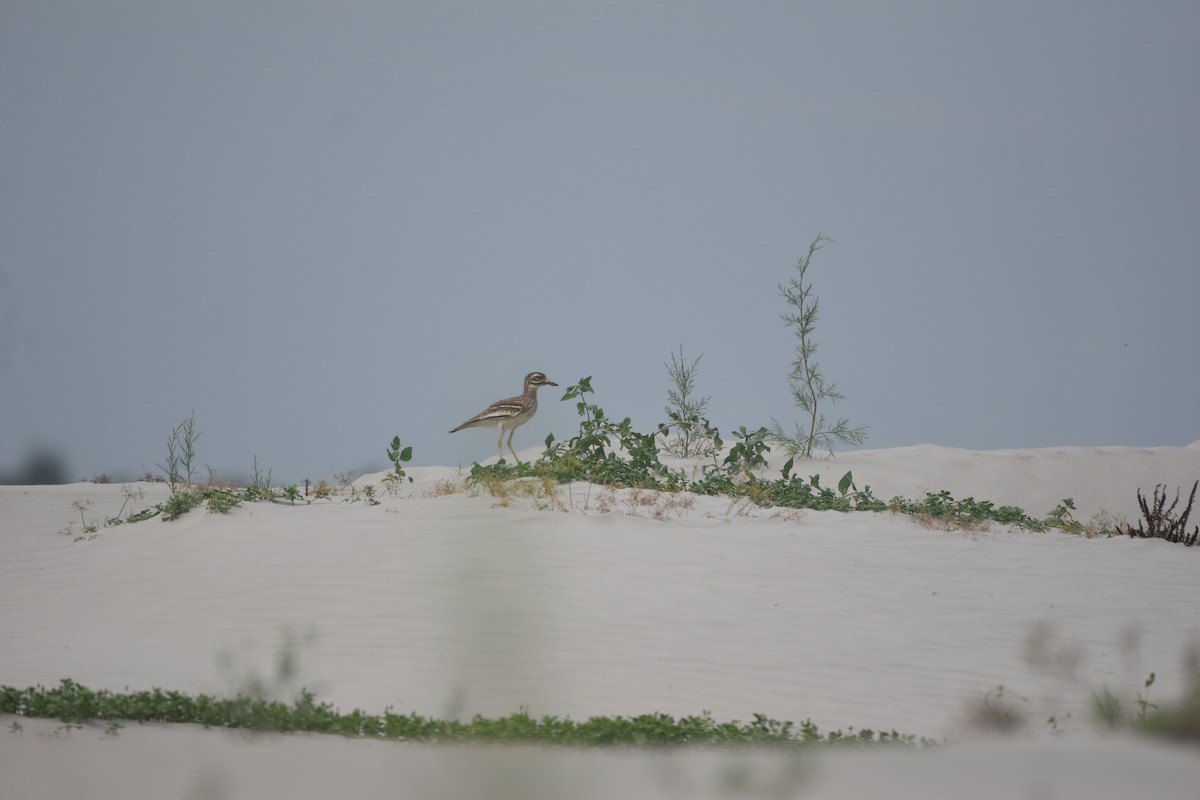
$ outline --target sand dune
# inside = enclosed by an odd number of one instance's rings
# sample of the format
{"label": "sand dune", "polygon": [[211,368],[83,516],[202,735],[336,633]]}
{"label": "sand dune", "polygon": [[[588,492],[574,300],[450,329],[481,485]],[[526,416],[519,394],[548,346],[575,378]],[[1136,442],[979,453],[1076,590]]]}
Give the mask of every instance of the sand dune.
{"label": "sand dune", "polygon": [[[515,499],[505,508],[488,495],[446,490],[462,480],[456,469],[414,468],[415,483],[376,506],[337,499],[305,505],[249,503],[222,515],[197,510],[172,523],[154,520],[82,534],[77,500],[87,520],[114,516],[127,500],[120,486],[0,487],[0,684],[51,685],[66,677],[93,688],[163,688],[223,695],[261,684],[284,697],[305,685],[336,706],[460,717],[529,712],[567,716],[712,713],[717,719],[811,719],[824,730],[870,727],[956,741],[934,753],[824,753],[798,761],[778,754],[559,752],[522,748],[472,750],[308,737],[255,737],[177,726],[131,726],[114,739],[92,729],[54,736],[55,723],[27,720],[18,734],[0,717],[0,796],[332,796],[325,781],[342,780],[352,796],[718,796],[780,791],[777,796],[974,796],[1124,797],[1130,787],[1155,788],[1148,796],[1193,796],[1200,781],[1200,753],[1145,742],[1096,738],[1089,713],[1090,692],[1103,686],[1132,699],[1151,670],[1157,699],[1178,696],[1185,688],[1184,657],[1200,640],[1194,600],[1200,583],[1200,550],[1161,541],[1035,533],[996,525],[973,531],[931,529],[906,516],[732,507],[727,499],[640,496],[575,484],[551,500]],[[851,453],[795,467],[832,485],[848,469],[879,498],[939,491],[1023,507],[1037,517],[1072,496],[1082,522],[1101,511],[1136,521],[1136,489],[1190,487],[1200,475],[1199,443],[1185,448],[1065,448],[976,452],[928,446]],[[998,685],[1032,724],[1014,740],[984,739],[971,721]],[[125,513],[165,498],[162,485],[140,484]],[[280,655],[294,655],[296,672],[279,675]],[[1044,721],[1053,715],[1063,735],[1055,738]]]}

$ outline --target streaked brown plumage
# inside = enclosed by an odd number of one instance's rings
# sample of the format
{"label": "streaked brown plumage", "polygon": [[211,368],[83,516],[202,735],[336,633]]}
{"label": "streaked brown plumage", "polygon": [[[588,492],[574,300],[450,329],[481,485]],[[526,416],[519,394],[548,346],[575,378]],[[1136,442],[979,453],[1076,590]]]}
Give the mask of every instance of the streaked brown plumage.
{"label": "streaked brown plumage", "polygon": [[485,427],[496,426],[501,434],[497,444],[499,457],[503,458],[502,444],[506,430],[508,434],[508,446],[517,462],[521,462],[512,446],[512,439],[515,429],[531,419],[537,410],[537,389],[543,385],[558,386],[540,372],[531,372],[525,376],[522,395],[497,401],[475,416],[448,432],[453,433],[466,428]]}

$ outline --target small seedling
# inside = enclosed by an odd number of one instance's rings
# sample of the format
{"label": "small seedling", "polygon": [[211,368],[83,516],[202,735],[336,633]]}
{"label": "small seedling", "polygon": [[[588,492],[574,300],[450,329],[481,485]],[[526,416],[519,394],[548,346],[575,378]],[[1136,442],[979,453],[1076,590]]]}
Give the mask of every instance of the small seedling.
{"label": "small seedling", "polygon": [[402,466],[402,462],[409,462],[412,457],[412,446],[402,447],[400,436],[395,436],[392,441],[387,451],[388,457],[393,466],[393,470],[381,480],[386,484],[390,496],[395,497],[398,491],[399,485],[406,480],[412,484],[413,478],[406,473]]}
{"label": "small seedling", "polygon": [[1045,523],[1048,527],[1056,527],[1070,533],[1080,533],[1084,526],[1073,518],[1072,513],[1075,509],[1073,498],[1064,498],[1059,506],[1055,507],[1047,516]]}

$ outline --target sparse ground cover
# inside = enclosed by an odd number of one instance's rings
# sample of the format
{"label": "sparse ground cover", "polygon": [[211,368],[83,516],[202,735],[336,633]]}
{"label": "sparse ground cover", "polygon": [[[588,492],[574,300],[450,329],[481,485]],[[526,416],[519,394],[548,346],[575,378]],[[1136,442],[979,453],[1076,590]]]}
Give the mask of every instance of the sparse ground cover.
{"label": "sparse ground cover", "polygon": [[494,719],[477,716],[467,722],[434,719],[415,714],[398,714],[389,709],[378,715],[356,710],[344,714],[305,691],[292,704],[243,696],[226,699],[156,689],[136,692],[93,691],[68,679],[53,688],[35,687],[20,689],[0,685],[0,713],[56,719],[69,726],[86,722],[127,723],[167,722],[284,733],[307,732],[437,743],[478,741],[570,745],[708,745],[858,743],[933,744],[912,735],[866,730],[821,732],[810,720],[798,724],[774,720],[759,714],[750,722],[717,722],[709,713],[677,718],[667,714],[653,713],[631,717],[594,717],[581,722],[552,716],[532,717],[525,711]]}

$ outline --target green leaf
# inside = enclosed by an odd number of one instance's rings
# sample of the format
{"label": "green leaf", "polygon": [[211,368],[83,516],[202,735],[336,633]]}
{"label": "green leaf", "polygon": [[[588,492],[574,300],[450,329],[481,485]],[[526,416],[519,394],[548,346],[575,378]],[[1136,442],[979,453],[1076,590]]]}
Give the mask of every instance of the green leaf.
{"label": "green leaf", "polygon": [[785,481],[789,478],[794,462],[794,458],[789,458],[785,463],[781,471],[781,475]]}
{"label": "green leaf", "polygon": [[847,471],[839,481],[838,488],[840,494],[845,495],[853,484],[852,471]]}
{"label": "green leaf", "polygon": [[399,456],[399,460],[403,461],[407,461],[411,460],[412,456],[412,446],[408,446],[401,452]]}

